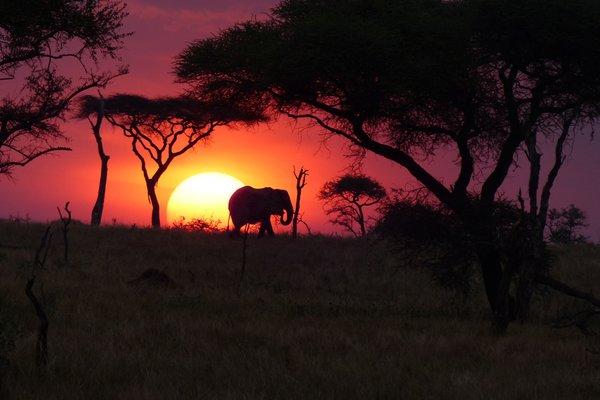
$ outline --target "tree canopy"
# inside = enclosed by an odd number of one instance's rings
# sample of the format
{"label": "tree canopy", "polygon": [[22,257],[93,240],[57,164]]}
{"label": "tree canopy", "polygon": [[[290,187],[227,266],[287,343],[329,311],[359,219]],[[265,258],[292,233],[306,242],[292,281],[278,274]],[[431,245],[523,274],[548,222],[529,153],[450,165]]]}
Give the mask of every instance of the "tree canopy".
{"label": "tree canopy", "polygon": [[253,123],[265,121],[263,114],[246,104],[233,104],[221,101],[201,100],[192,96],[170,96],[151,98],[145,96],[132,94],[117,94],[104,98],[89,95],[81,97],[77,114],[77,118],[84,118],[97,112],[99,103],[103,101],[103,111],[106,116],[111,116],[116,122],[153,130],[152,126],[165,122],[174,123],[197,129],[210,125],[218,126],[230,123]]}
{"label": "tree canopy", "polygon": [[125,4],[118,0],[60,0],[46,1],[25,0],[13,2],[1,2],[0,7],[0,78],[2,92],[0,99],[0,174],[9,174],[14,167],[25,165],[44,154],[68,148],[56,144],[59,139],[64,139],[59,126],[60,119],[64,116],[72,99],[82,92],[94,87],[104,87],[112,78],[127,72],[126,67],[113,64],[112,69],[103,70],[99,61],[108,60],[119,63],[118,53],[129,33],[123,31],[123,22],[127,14]]}
{"label": "tree canopy", "polygon": [[[502,0],[425,1],[289,0],[278,4],[267,21],[251,21],[234,26],[213,37],[193,42],[176,60],[176,74],[195,90],[241,101],[260,98],[266,111],[309,120],[331,134],[344,137],[359,149],[370,150],[402,165],[444,203],[457,210],[464,206],[477,161],[492,165],[491,171],[484,179],[480,194],[488,204],[492,202],[525,136],[533,130],[552,130],[556,116],[569,111],[592,111],[599,97],[600,79],[594,69],[600,59],[600,51],[595,38],[599,37],[600,5],[592,1],[573,2],[530,0],[526,2]],[[460,160],[460,171],[452,185],[446,186],[417,161],[420,156],[431,157],[450,147],[455,149]]]}
{"label": "tree canopy", "polygon": [[[525,269],[520,262],[504,262],[508,258],[496,240],[503,230],[494,219],[499,190],[521,149],[532,158],[532,171],[529,189],[531,212],[541,222],[545,217],[538,214],[539,154],[536,149],[538,136],[557,141],[557,161],[543,189],[540,208],[546,212],[549,194],[563,159],[562,148],[565,138],[577,127],[587,126],[597,118],[600,95],[600,45],[600,3],[593,0],[460,0],[454,1],[432,0],[283,0],[265,19],[242,22],[213,36],[192,43],[176,58],[175,71],[182,82],[188,83],[190,91],[237,102],[251,101],[271,116],[283,115],[307,121],[327,134],[344,138],[359,156],[368,150],[402,166],[463,222],[474,238],[488,299],[501,330],[507,326],[511,281]],[[453,152],[458,169],[453,179],[436,177],[422,161]],[[533,245],[528,251],[539,253]]]}

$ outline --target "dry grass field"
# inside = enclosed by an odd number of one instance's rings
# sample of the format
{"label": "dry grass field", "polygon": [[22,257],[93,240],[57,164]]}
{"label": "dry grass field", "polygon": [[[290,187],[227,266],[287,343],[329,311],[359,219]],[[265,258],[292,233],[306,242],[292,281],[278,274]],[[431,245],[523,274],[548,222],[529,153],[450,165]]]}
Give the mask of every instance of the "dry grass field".
{"label": "dry grass field", "polygon": [[[469,298],[438,288],[427,273],[392,257],[381,241],[324,237],[248,239],[246,275],[240,293],[238,289],[242,242],[219,235],[113,227],[95,229],[75,223],[71,230],[71,265],[61,263],[62,238],[56,232],[44,271],[39,271],[34,290],[43,301],[49,315],[49,363],[44,370],[35,367],[36,315],[23,292],[34,253],[44,229],[43,225],[0,221],[0,343],[7,349],[12,338],[15,347],[4,355],[10,362],[4,369],[3,398],[12,399],[490,399],[600,399],[600,355],[587,351],[595,346],[576,329],[554,329],[551,322],[559,315],[588,306],[555,293],[540,294],[535,300],[532,323],[513,323],[504,337],[490,335],[487,309],[476,281],[476,291]],[[580,288],[600,294],[600,247],[590,246],[556,248],[556,276]],[[127,284],[148,268],[163,270],[175,283],[164,288],[147,283]]]}

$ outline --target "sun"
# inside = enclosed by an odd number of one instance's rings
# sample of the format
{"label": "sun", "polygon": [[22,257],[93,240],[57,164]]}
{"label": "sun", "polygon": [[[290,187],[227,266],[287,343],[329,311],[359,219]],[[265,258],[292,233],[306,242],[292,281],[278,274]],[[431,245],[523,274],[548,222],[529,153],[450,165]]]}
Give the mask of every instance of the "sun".
{"label": "sun", "polygon": [[219,220],[221,228],[226,226],[229,215],[228,206],[228,201],[233,192],[245,184],[241,181],[227,174],[216,172],[207,172],[194,175],[186,179],[179,184],[172,193],[169,199],[167,207],[167,218],[170,223],[181,221],[182,217],[186,221],[190,221],[197,218],[212,220]]}

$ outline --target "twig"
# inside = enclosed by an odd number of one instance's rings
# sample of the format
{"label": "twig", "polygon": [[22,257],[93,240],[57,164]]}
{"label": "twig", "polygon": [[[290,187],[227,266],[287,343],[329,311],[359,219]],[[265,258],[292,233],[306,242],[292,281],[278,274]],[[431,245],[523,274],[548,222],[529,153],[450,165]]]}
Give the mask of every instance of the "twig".
{"label": "twig", "polygon": [[57,208],[61,221],[63,225],[62,228],[64,248],[64,258],[65,266],[69,266],[69,251],[68,234],[69,226],[72,221],[72,214],[69,208],[70,203],[68,200],[65,204],[64,209],[66,213],[66,216],[63,215],[58,205]]}
{"label": "twig", "polygon": [[301,215],[298,220],[298,223],[300,223],[304,225],[306,229],[309,236],[312,236],[312,232],[310,227],[303,219]]}
{"label": "twig", "polygon": [[525,204],[524,199],[522,195],[522,191],[519,187],[519,190],[517,196],[518,201],[520,206],[521,211],[524,212],[525,212]]}
{"label": "twig", "polygon": [[589,328],[589,320],[595,316],[600,315],[600,309],[596,309],[594,310],[588,310],[576,313],[575,315],[564,317],[554,323],[553,326],[555,328],[561,328],[576,327],[580,329],[584,335],[589,336],[594,336],[598,334],[596,332]]}
{"label": "twig", "polygon": [[36,343],[36,364],[38,367],[47,365],[48,359],[47,336],[49,322],[46,314],[42,306],[33,292],[33,288],[36,277],[35,273],[36,267],[43,269],[45,264],[52,236],[51,230],[51,226],[48,226],[36,251],[31,271],[31,275],[27,282],[25,289],[26,294],[33,306],[40,323],[38,329],[38,335]]}
{"label": "twig", "polygon": [[47,365],[48,360],[47,339],[47,335],[49,324],[47,316],[43,308],[33,293],[32,289],[35,282],[35,276],[28,280],[25,291],[27,296],[33,305],[37,316],[40,322],[38,329],[38,335],[36,343],[36,364],[38,367]]}
{"label": "twig", "polygon": [[561,282],[546,275],[536,274],[534,278],[536,282],[547,286],[566,295],[584,300],[595,306],[600,308],[600,299],[596,298],[590,294],[573,288]]}
{"label": "twig", "polygon": [[241,293],[244,278],[245,274],[245,270],[247,257],[246,254],[249,225],[250,224],[246,224],[246,226],[244,234],[242,237],[242,262],[240,274],[240,278],[238,288],[238,295],[242,294]]}
{"label": "twig", "polygon": [[292,231],[292,237],[296,238],[298,233],[297,228],[299,220],[299,215],[301,203],[301,196],[302,190],[306,185],[306,179],[308,175],[308,170],[301,166],[299,171],[296,171],[296,167],[294,165],[293,170],[293,174],[296,180],[296,196],[295,207],[293,212]]}
{"label": "twig", "polygon": [[[600,309],[593,309],[595,310],[590,310],[579,312],[574,315],[562,318],[553,324],[553,328],[564,328],[575,327],[579,329],[588,339],[598,338],[598,332],[590,328],[590,320],[595,316],[600,316]],[[587,347],[586,351],[592,354],[596,355],[600,354],[600,349],[596,348],[594,349]]]}
{"label": "twig", "polygon": [[51,226],[48,226],[42,238],[39,246],[36,251],[34,258],[33,264],[32,266],[31,277],[35,278],[35,270],[36,266],[43,269],[47,258],[48,251],[50,246],[50,242],[52,237]]}

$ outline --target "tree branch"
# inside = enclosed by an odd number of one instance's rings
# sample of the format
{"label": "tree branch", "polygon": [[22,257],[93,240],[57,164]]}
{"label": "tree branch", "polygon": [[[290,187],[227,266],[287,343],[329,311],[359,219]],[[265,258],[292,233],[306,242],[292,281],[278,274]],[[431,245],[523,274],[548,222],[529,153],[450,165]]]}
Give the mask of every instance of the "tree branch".
{"label": "tree branch", "polygon": [[542,232],[546,224],[547,215],[549,207],[549,201],[551,193],[551,190],[564,160],[563,150],[564,144],[569,134],[570,129],[574,119],[574,117],[569,117],[563,121],[562,130],[555,147],[555,157],[554,164],[548,174],[547,180],[542,190],[539,213],[540,228]]}

